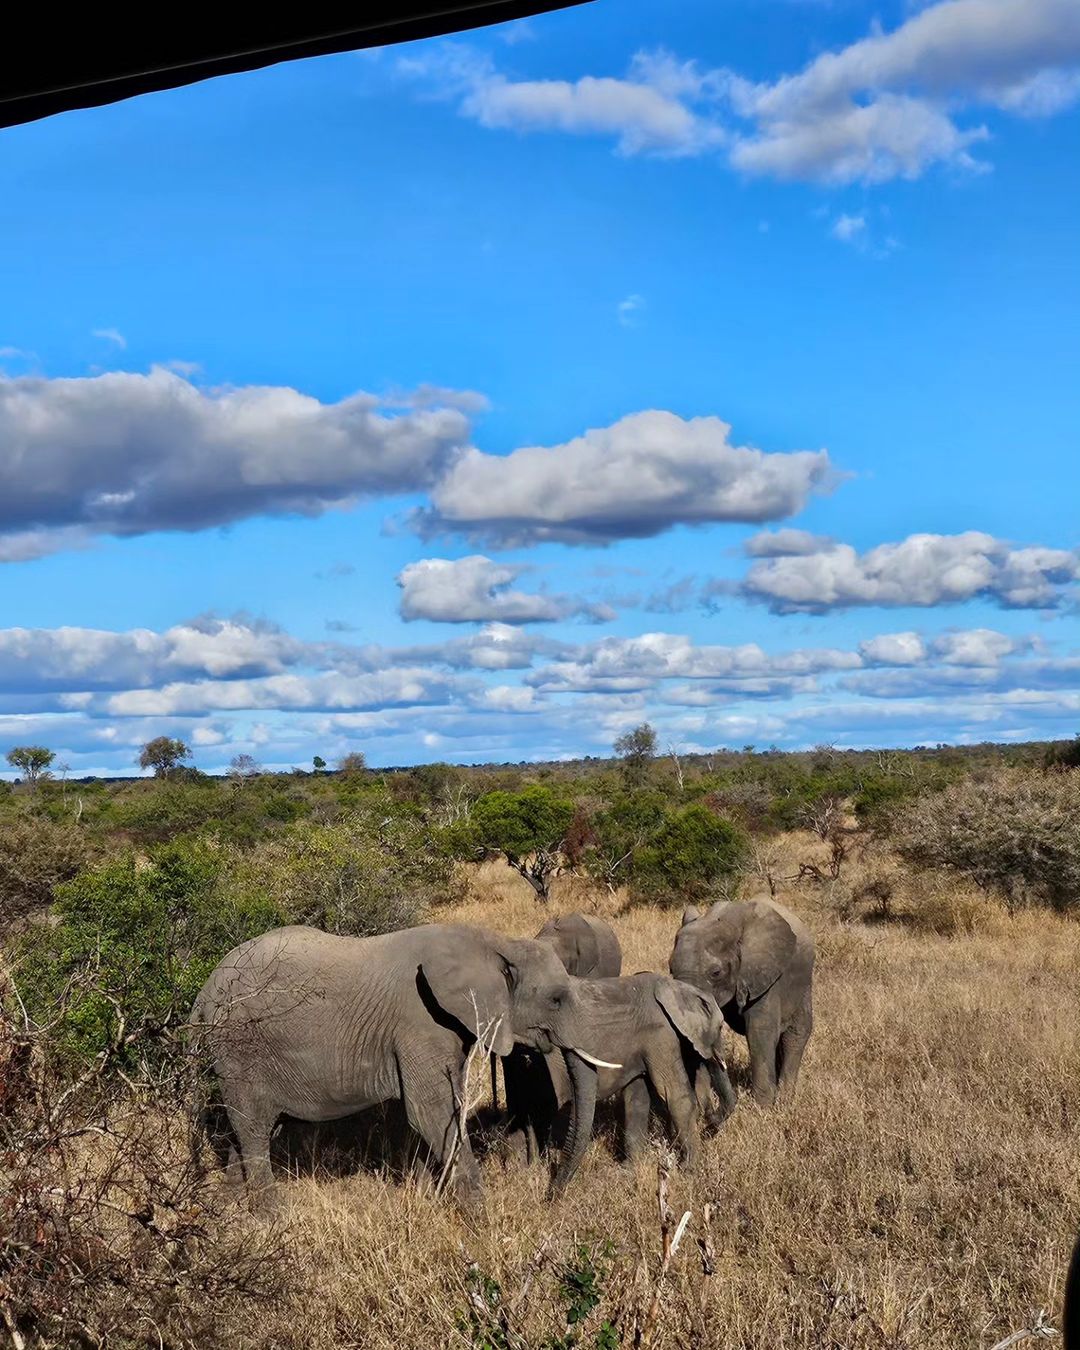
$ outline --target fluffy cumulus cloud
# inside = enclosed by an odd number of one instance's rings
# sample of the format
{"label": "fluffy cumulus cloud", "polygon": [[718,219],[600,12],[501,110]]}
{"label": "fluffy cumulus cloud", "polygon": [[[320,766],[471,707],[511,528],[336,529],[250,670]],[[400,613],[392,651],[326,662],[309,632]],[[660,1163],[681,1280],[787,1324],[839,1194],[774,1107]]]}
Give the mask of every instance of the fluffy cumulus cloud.
{"label": "fluffy cumulus cloud", "polygon": [[1063,603],[1068,587],[1080,577],[1080,552],[1046,548],[1016,548],[985,533],[970,531],[956,535],[914,534],[899,542],[882,544],[861,555],[848,544],[833,543],[805,555],[764,558],[751,566],[741,586],[742,595],[779,613],[803,612],[818,613],[855,606],[934,606],[986,598],[1006,608],[1051,609]]}
{"label": "fluffy cumulus cloud", "polygon": [[862,664],[857,653],[829,649],[801,650],[770,656],[755,643],[738,646],[698,646],[686,635],[652,632],[633,638],[609,638],[583,646],[564,660],[551,663],[527,677],[529,683],[544,690],[624,691],[645,688],[664,680],[707,680],[716,688],[751,694],[771,694],[791,690],[820,672],[854,669]]}
{"label": "fluffy cumulus cloud", "polygon": [[920,634],[913,631],[879,635],[859,643],[859,652],[868,664],[895,667],[920,665],[927,658],[927,647]]}
{"label": "fluffy cumulus cloud", "polygon": [[196,620],[161,631],[0,630],[0,740],[49,744],[77,772],[130,772],[137,747],[156,734],[180,735],[194,748],[201,767],[222,768],[241,749],[275,766],[340,755],[358,740],[369,743],[374,762],[407,762],[436,756],[479,760],[559,757],[608,750],[616,734],[648,718],[663,738],[687,750],[752,740],[794,745],[827,737],[843,744],[1001,735],[1071,734],[1080,686],[1080,655],[1052,656],[1032,640],[985,628],[880,634],[853,648],[811,648],[769,652],[758,645],[700,645],[684,634],[660,632],[571,643],[524,631],[518,624],[490,623],[442,643],[395,647],[304,640],[241,616]]}
{"label": "fluffy cumulus cloud", "polygon": [[616,539],[653,536],[675,525],[720,522],[762,522],[789,516],[802,509],[813,492],[829,490],[834,480],[827,451],[771,453],[730,443],[731,426],[716,417],[683,418],[667,411],[644,411],[555,446],[519,448],[506,456],[488,455],[470,447],[459,456],[431,491],[432,508],[414,518],[420,533],[455,532],[502,547],[551,540],[577,544],[603,544]]}
{"label": "fluffy cumulus cloud", "polygon": [[648,154],[673,157],[699,154],[724,142],[727,134],[701,107],[709,102],[708,79],[691,63],[681,64],[662,54],[636,56],[626,77],[586,76],[573,81],[560,79],[514,80],[499,72],[489,58],[461,43],[448,43],[423,55],[401,59],[398,67],[405,75],[421,80],[437,94],[456,100],[462,114],[486,127],[505,130],[561,132],[566,134],[609,137],[623,155]]}
{"label": "fluffy cumulus cloud", "polygon": [[706,70],[663,52],[637,54],[624,75],[532,80],[514,79],[496,69],[490,60],[457,43],[400,66],[436,93],[456,100],[461,113],[486,127],[610,137],[619,153],[681,156],[721,153],[737,169],[750,174],[835,183],[917,177],[935,163],[970,170],[979,166],[972,149],[990,134],[978,117],[987,109],[1029,116],[1049,116],[1080,98],[1080,9],[1075,0],[945,0],[919,10],[890,32],[876,31],[842,49],[820,54],[799,72],[769,81],[752,81],[729,69]]}
{"label": "fluffy cumulus cloud", "polygon": [[163,632],[141,629],[118,632],[77,627],[49,629],[8,628],[0,630],[0,690],[25,693],[76,690],[126,689],[149,686],[180,677],[199,676],[216,679],[278,674],[304,657],[304,645],[272,625],[249,620],[206,617],[175,626]]}
{"label": "fluffy cumulus cloud", "polygon": [[561,620],[579,613],[597,622],[615,617],[613,611],[602,605],[591,604],[577,597],[519,590],[511,588],[518,577],[532,569],[527,565],[498,563],[482,554],[456,560],[432,558],[407,565],[397,578],[401,590],[400,613],[405,620],[423,619],[449,623],[497,621],[506,624]]}
{"label": "fluffy cumulus cloud", "polygon": [[0,475],[5,483],[0,505],[0,556],[26,556],[68,543],[72,531],[129,535],[158,530],[194,530],[262,514],[291,513],[317,514],[365,495],[415,491],[431,484],[470,436],[466,408],[444,391],[430,391],[403,406],[391,406],[366,393],[328,404],[290,388],[253,386],[206,391],[173,371],[158,367],[147,374],[114,372],[90,378],[0,377]]}

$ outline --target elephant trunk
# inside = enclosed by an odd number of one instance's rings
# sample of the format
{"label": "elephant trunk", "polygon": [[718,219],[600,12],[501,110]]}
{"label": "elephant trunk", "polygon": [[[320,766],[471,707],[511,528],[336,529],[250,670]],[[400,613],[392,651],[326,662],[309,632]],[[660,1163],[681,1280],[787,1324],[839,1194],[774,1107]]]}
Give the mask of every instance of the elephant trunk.
{"label": "elephant trunk", "polygon": [[553,1182],[553,1194],[557,1196],[562,1193],[579,1166],[592,1134],[597,1094],[597,1073],[589,1064],[572,1050],[566,1050],[564,1056],[572,1087],[571,1117],[559,1167]]}
{"label": "elephant trunk", "polygon": [[731,1114],[736,1105],[736,1094],[730,1080],[724,1060],[719,1052],[708,1061],[708,1070],[711,1084],[721,1103],[724,1118]]}

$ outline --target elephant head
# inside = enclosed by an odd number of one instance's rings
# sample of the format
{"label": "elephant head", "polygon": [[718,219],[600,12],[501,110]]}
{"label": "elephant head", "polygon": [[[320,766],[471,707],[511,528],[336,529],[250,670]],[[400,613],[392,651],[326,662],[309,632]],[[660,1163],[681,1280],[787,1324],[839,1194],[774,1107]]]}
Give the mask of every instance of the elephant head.
{"label": "elephant head", "polygon": [[655,991],[656,1001],[673,1027],[702,1060],[709,1061],[714,1059],[723,1064],[722,1045],[724,1022],[723,1016],[713,997],[678,979],[667,977],[658,977]]}
{"label": "elephant head", "polygon": [[588,1012],[576,987],[549,942],[509,939],[487,932],[479,934],[466,968],[460,952],[439,950],[426,956],[418,972],[436,1005],[498,1056],[507,1056],[516,1044],[544,1054],[559,1052],[564,1056],[572,1088],[570,1126],[555,1186],[560,1191],[579,1163],[592,1134],[597,1092],[596,1069],[621,1067],[593,1055],[582,1047],[589,1042]]}
{"label": "elephant head", "polygon": [[733,1004],[741,1011],[768,991],[788,966],[796,947],[796,934],[784,916],[766,900],[740,902],[717,901],[704,916],[694,905],[686,908],[668,966],[672,975],[712,994],[720,1008]]}

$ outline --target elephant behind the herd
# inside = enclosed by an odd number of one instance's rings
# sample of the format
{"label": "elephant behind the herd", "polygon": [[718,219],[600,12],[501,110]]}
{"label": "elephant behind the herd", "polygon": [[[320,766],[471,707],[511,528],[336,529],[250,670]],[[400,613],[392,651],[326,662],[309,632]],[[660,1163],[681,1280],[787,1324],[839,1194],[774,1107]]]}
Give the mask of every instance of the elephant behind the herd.
{"label": "elephant behind the herd", "polygon": [[401,1099],[410,1125],[426,1144],[437,1168],[456,1160],[455,1186],[461,1200],[471,1200],[479,1186],[478,1170],[467,1137],[459,1129],[463,1068],[476,1039],[505,1056],[517,1042],[544,1054],[564,1050],[574,1096],[574,1128],[567,1144],[565,1165],[572,1169],[589,1139],[595,1095],[595,1073],[575,1048],[586,1039],[579,1000],[563,967],[549,945],[458,925],[426,925],[376,937],[348,939],[305,927],[280,928],[238,946],[217,965],[196,1000],[190,1022],[209,1052],[229,1127],[226,1141],[230,1170],[241,1173],[255,1192],[271,1190],[269,1151],[271,1131],[282,1114],[304,1121],[334,1120],[388,1100]]}

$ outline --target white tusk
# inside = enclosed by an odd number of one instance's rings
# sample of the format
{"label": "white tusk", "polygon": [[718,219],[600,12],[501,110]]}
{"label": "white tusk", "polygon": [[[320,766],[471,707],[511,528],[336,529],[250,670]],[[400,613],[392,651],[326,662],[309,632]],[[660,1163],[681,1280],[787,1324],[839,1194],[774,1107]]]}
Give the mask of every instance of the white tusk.
{"label": "white tusk", "polygon": [[572,1046],[572,1052],[577,1055],[595,1068],[618,1069],[623,1068],[622,1064],[607,1062],[592,1056],[580,1049]]}

